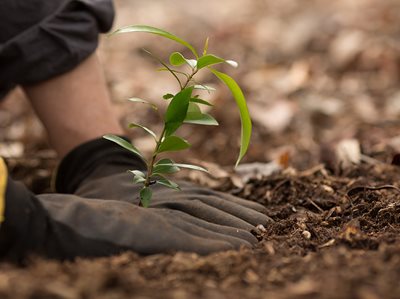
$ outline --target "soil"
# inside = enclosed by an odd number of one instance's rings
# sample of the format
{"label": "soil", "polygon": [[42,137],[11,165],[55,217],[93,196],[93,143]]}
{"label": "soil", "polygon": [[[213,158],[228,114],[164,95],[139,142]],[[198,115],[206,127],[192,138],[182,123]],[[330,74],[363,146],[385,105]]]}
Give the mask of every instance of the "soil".
{"label": "soil", "polygon": [[[244,163],[277,161],[281,169],[269,175],[253,177],[243,185],[227,184],[213,186],[265,206],[275,223],[257,231],[261,241],[255,248],[223,252],[205,256],[187,253],[162,254],[143,257],[131,252],[112,257],[61,262],[35,257],[24,267],[0,263],[0,298],[23,299],[203,298],[355,298],[359,299],[400,298],[400,169],[396,153],[400,151],[400,85],[399,23],[400,9],[397,1],[364,0],[350,1],[255,1],[250,6],[245,0],[204,1],[196,11],[184,0],[171,7],[161,1],[116,1],[118,16],[116,26],[132,23],[146,23],[166,28],[184,37],[205,37],[205,32],[210,33],[210,46],[214,53],[240,61],[241,67],[232,73],[244,88],[253,117],[254,131],[251,148]],[[171,49],[156,38],[143,36],[139,39],[118,38],[101,42],[101,51],[111,92],[123,123],[132,121],[160,126],[160,120],[146,108],[133,108],[120,100],[133,95],[151,99],[160,97],[173,82],[168,78],[154,76],[154,65],[141,54],[140,47],[146,47],[158,53],[168,53]],[[19,92],[15,92],[6,103],[1,115],[1,136],[5,136],[1,154],[6,157],[11,173],[37,193],[50,191],[51,174],[57,164],[56,156],[46,143],[43,132]],[[221,124],[218,129],[186,127],[182,132],[194,145],[187,158],[201,159],[222,166],[232,165],[235,161],[239,120],[235,106],[231,104],[228,93],[222,89],[211,96],[215,106],[211,112]],[[345,156],[339,155],[338,146],[342,140],[354,140],[357,149],[345,149]],[[149,140],[133,131],[132,137],[139,147],[146,147]]]}

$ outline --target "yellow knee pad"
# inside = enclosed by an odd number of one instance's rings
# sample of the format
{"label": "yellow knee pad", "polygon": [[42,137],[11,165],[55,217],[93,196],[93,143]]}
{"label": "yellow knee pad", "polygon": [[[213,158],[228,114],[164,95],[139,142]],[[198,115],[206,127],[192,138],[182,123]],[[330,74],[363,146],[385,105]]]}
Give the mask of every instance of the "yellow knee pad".
{"label": "yellow knee pad", "polygon": [[4,220],[5,208],[5,198],[6,194],[7,182],[8,173],[6,165],[3,159],[3,158],[0,157],[0,222],[1,224]]}

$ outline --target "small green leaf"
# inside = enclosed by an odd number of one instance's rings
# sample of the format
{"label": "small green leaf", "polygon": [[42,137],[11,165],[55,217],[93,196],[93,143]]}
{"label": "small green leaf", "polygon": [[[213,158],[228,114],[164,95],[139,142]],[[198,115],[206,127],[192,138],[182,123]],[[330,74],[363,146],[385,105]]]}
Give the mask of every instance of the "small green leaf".
{"label": "small green leaf", "polygon": [[115,31],[111,33],[111,35],[123,33],[136,32],[144,32],[159,35],[164,37],[175,41],[183,45],[189,49],[196,56],[194,57],[198,57],[198,53],[197,52],[192,45],[187,42],[184,40],[168,32],[158,28],[145,25],[132,25],[118,29]]}
{"label": "small green leaf", "polygon": [[177,151],[186,149],[190,147],[190,144],[185,140],[177,136],[167,136],[160,145],[157,152],[158,153],[169,151]]}
{"label": "small green leaf", "polygon": [[179,52],[174,52],[170,55],[169,60],[171,65],[176,66],[180,66],[184,64],[185,64],[189,65],[192,69],[196,67],[197,61],[198,60],[191,59],[187,59]]}
{"label": "small green leaf", "polygon": [[145,178],[145,174],[141,171],[137,170],[129,170],[127,171],[131,173],[136,177],[140,177]]}
{"label": "small green leaf", "polygon": [[167,109],[165,116],[165,126],[166,136],[172,135],[182,124],[186,116],[193,88],[194,87],[189,87],[184,89],[175,95],[171,101]]}
{"label": "small green leaf", "polygon": [[176,190],[180,190],[180,189],[179,185],[174,182],[171,181],[164,177],[160,175],[157,175],[154,179],[157,181],[155,182],[166,187]]}
{"label": "small green leaf", "polygon": [[205,67],[213,65],[218,64],[225,62],[225,59],[223,59],[214,55],[210,54],[208,54],[199,58],[197,62],[197,69],[199,69],[199,70]]}
{"label": "small green leaf", "polygon": [[157,141],[157,137],[155,133],[153,131],[146,127],[135,123],[130,123],[128,127],[131,128],[140,128],[147,132],[149,134]]}
{"label": "small green leaf", "polygon": [[172,94],[168,93],[164,95],[163,94],[163,99],[167,100],[172,98],[175,96]]}
{"label": "small green leaf", "polygon": [[164,159],[161,159],[155,163],[155,165],[164,164],[172,164],[176,163],[171,159],[167,158],[162,158]]}
{"label": "small green leaf", "polygon": [[201,84],[197,84],[193,86],[194,89],[201,90],[205,90],[209,92],[211,91],[215,91],[216,89],[210,86],[205,85]]}
{"label": "small green leaf", "polygon": [[151,103],[148,101],[138,98],[134,98],[136,97],[132,98],[129,98],[128,101],[137,103],[141,103],[150,105],[154,110],[158,110],[158,108],[155,104]]}
{"label": "small green leaf", "polygon": [[187,63],[185,57],[179,52],[174,52],[170,55],[169,60],[171,65],[175,66],[179,66],[184,64]]}
{"label": "small green leaf", "polygon": [[145,178],[139,176],[135,176],[133,179],[133,183],[136,184],[140,184],[145,182],[146,181]]}
{"label": "small green leaf", "polygon": [[184,123],[190,124],[207,125],[217,126],[219,125],[217,121],[210,115],[205,113],[193,112],[188,112],[184,121]]}
{"label": "small green leaf", "polygon": [[206,172],[208,173],[208,170],[202,167],[195,165],[188,164],[174,163],[174,166],[176,166],[180,168],[183,168],[195,170]]}
{"label": "small green leaf", "polygon": [[161,173],[171,173],[179,171],[180,169],[174,165],[175,163],[174,161],[168,158],[163,158],[156,162],[154,167],[153,170],[153,175],[155,174],[159,175]]}
{"label": "small green leaf", "polygon": [[193,69],[196,68],[197,62],[197,60],[193,59],[186,59],[187,64]]}
{"label": "small green leaf", "polygon": [[130,172],[134,175],[133,182],[135,184],[139,184],[145,182],[145,174],[143,172],[136,170],[131,170],[127,171]]}
{"label": "small green leaf", "polygon": [[208,114],[202,113],[200,108],[196,103],[190,102],[189,105],[188,110],[184,123],[192,124],[207,125],[218,125],[218,123],[212,116]]}
{"label": "small green leaf", "polygon": [[230,65],[235,68],[236,68],[240,65],[235,61],[231,60],[227,60],[224,62]]}
{"label": "small green leaf", "polygon": [[188,114],[190,112],[194,112],[201,113],[201,109],[200,108],[197,104],[193,102],[189,102],[188,111],[187,109]]}
{"label": "small green leaf", "polygon": [[192,169],[194,170],[198,170],[206,172],[208,172],[208,170],[202,167],[194,165],[188,164],[176,163],[172,160],[168,158],[162,158],[164,159],[160,159],[155,165],[166,164],[173,165],[177,167],[184,168]]}
{"label": "small green leaf", "polygon": [[154,165],[153,171],[153,175],[160,174],[168,174],[175,173],[181,170],[180,169],[180,168],[172,164],[159,164],[155,166]]}
{"label": "small green leaf", "polygon": [[151,198],[152,198],[152,190],[148,187],[143,187],[140,191],[140,200],[143,207],[147,208],[149,206]]}
{"label": "small green leaf", "polygon": [[103,138],[111,141],[119,145],[129,151],[137,155],[144,161],[145,161],[145,159],[138,149],[135,147],[129,142],[122,138],[118,136],[112,135],[104,135]]}
{"label": "small green leaf", "polygon": [[207,54],[209,43],[209,37],[207,37],[205,41],[205,43],[203,49],[203,56]]}
{"label": "small green leaf", "polygon": [[245,97],[244,96],[242,91],[239,86],[234,79],[227,75],[214,69],[210,69],[214,75],[222,81],[229,89],[233,95],[239,109],[241,120],[241,140],[240,151],[239,156],[236,162],[236,166],[238,165],[243,157],[246,153],[250,142],[252,129],[252,124]]}
{"label": "small green leaf", "polygon": [[209,106],[213,106],[212,104],[207,101],[204,100],[196,97],[193,98],[192,99],[191,97],[190,102],[206,105]]}
{"label": "small green leaf", "polygon": [[199,69],[199,70],[206,67],[222,63],[226,63],[235,68],[239,67],[238,66],[238,64],[236,61],[230,60],[226,60],[217,56],[211,54],[207,54],[199,58],[197,62],[197,69]]}

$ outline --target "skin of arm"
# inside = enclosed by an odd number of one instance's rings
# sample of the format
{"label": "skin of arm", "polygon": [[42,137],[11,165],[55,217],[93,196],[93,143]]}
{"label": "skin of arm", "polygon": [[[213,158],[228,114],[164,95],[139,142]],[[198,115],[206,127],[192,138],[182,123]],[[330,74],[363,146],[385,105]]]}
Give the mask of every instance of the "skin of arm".
{"label": "skin of arm", "polygon": [[59,76],[50,79],[33,85],[23,86],[24,90],[36,113],[46,129],[51,146],[55,149],[61,159],[75,147],[85,142],[109,133],[122,135],[124,131],[119,123],[111,102],[104,76],[97,54],[93,54],[72,70]]}

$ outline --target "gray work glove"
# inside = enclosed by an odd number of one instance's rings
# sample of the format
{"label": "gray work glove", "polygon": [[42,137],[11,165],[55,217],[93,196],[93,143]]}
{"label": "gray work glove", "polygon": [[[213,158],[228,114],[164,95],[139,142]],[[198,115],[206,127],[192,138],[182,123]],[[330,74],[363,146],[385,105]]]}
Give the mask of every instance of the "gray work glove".
{"label": "gray work glove", "polygon": [[[250,232],[258,224],[266,225],[272,220],[265,215],[266,209],[262,206],[256,203],[236,197],[226,193],[219,192],[204,188],[188,182],[178,181],[181,191],[173,190],[160,185],[152,185],[153,195],[149,208],[152,210],[156,209],[167,214],[179,211],[182,216],[197,223],[204,221],[228,228],[233,228]],[[139,206],[139,196],[140,186],[133,184],[133,178],[132,174],[125,171],[99,178],[86,180],[75,192],[75,194],[86,198],[100,198],[110,200],[116,200],[128,202],[136,206]]]}
{"label": "gray work glove", "polygon": [[143,163],[127,151],[106,140],[99,139],[87,143],[72,151],[60,164],[56,180],[56,188],[60,193],[34,196],[21,185],[8,179],[5,201],[5,221],[0,228],[0,252],[2,256],[20,259],[31,253],[35,253],[58,259],[69,259],[78,256],[106,256],[129,250],[142,254],[150,254],[177,251],[189,251],[201,254],[253,245],[258,241],[250,232],[257,224],[267,225],[271,220],[264,213],[264,207],[229,195],[181,182],[182,192],[154,186],[151,208],[138,207],[138,191],[140,187],[134,185],[130,174],[126,173],[126,169],[143,169]]}

